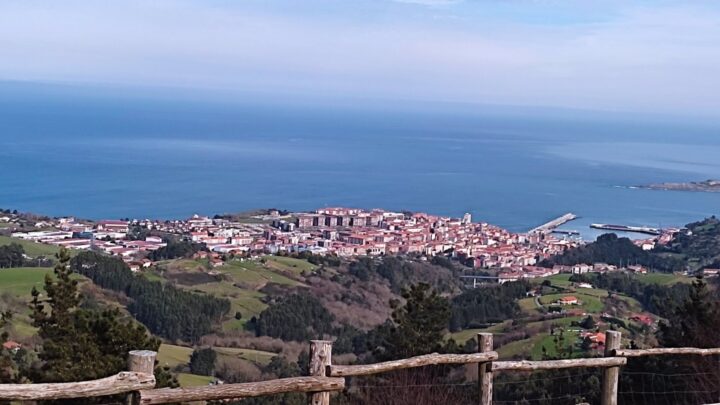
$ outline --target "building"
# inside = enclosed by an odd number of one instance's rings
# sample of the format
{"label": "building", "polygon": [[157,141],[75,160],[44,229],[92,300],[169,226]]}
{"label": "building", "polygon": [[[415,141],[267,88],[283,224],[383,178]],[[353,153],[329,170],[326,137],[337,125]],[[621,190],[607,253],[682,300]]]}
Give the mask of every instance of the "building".
{"label": "building", "polygon": [[574,296],[565,296],[560,298],[557,302],[558,304],[563,305],[578,305],[579,303],[578,298]]}

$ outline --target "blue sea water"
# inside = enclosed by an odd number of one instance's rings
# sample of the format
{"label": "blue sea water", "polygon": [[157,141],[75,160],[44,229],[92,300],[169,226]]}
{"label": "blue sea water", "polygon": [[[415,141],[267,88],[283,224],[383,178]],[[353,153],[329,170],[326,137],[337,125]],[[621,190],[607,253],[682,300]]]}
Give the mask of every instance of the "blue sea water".
{"label": "blue sea water", "polygon": [[306,210],[327,206],[379,207],[396,210],[410,210],[457,216],[470,211],[476,220],[484,220],[518,232],[526,230],[566,212],[574,212],[582,218],[565,226],[591,237],[596,234],[586,228],[592,222],[658,226],[678,226],[720,212],[720,194],[654,191],[627,187],[654,182],[701,180],[720,177],[720,126],[706,121],[560,110],[420,103],[375,103],[361,100],[311,101],[266,97],[173,93],[0,83],[0,207],[54,215],[73,215],[92,219],[129,217],[180,218],[196,213],[211,214],[265,207]]}

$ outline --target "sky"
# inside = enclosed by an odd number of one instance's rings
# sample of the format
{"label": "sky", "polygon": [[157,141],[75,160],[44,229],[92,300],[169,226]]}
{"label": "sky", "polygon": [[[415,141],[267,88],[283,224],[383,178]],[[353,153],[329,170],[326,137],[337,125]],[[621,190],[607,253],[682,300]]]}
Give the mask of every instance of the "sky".
{"label": "sky", "polygon": [[356,97],[404,101],[430,101],[575,108],[611,111],[714,115],[720,108],[720,3],[711,1],[449,0],[127,0],[109,1],[1,0],[0,5],[0,81],[98,84],[120,86],[155,86],[316,97]]}

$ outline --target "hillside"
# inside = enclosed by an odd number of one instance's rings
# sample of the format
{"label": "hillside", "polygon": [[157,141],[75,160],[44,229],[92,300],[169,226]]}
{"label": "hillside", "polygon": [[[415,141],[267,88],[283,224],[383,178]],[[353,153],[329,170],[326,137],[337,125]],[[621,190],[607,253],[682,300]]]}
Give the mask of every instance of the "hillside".
{"label": "hillside", "polygon": [[563,254],[551,257],[541,262],[540,266],[551,267],[555,265],[567,265],[601,263],[605,263],[617,266],[641,265],[654,271],[670,273],[688,270],[695,271],[708,267],[715,268],[720,267],[720,220],[715,217],[711,217],[700,221],[688,224],[674,236],[667,245],[658,244],[653,250],[646,251],[637,246],[629,238],[623,238],[611,233],[602,235],[594,242],[567,251]]}
{"label": "hillside", "polygon": [[[85,296],[97,305],[120,307],[126,315],[140,320],[163,341],[160,351],[160,363],[176,374],[182,385],[206,385],[213,377],[193,374],[190,358],[195,349],[212,347],[215,354],[215,377],[238,382],[294,372],[306,354],[307,339],[324,336],[336,339],[335,349],[340,361],[371,361],[375,355],[371,349],[398,304],[404,302],[400,294],[404,287],[425,281],[446,300],[450,309],[446,325],[447,351],[472,351],[476,334],[483,331],[493,332],[502,358],[533,358],[571,357],[596,349],[582,336],[611,328],[619,329],[635,341],[653,343],[653,330],[664,312],[654,304],[658,299],[678,303],[686,293],[687,278],[670,274],[628,275],[622,280],[589,276],[579,278],[564,274],[542,279],[464,290],[458,276],[466,270],[451,262],[392,257],[325,262],[313,257],[264,256],[255,258],[228,257],[222,265],[214,267],[208,259],[183,258],[163,261],[136,275],[119,260],[86,252],[76,256],[72,262],[85,277],[78,276]],[[40,287],[48,268],[13,268],[0,271],[0,292],[7,306],[18,312],[9,330],[12,339],[31,343],[33,332],[26,307],[32,287]],[[167,308],[171,298],[179,314],[153,312],[153,306]],[[204,318],[205,323],[194,321],[191,330],[177,328],[194,318]],[[574,297],[578,302],[567,305],[557,303],[568,297]],[[162,286],[162,295],[154,295],[155,285]],[[593,288],[582,287],[580,283],[591,283]],[[640,315],[648,315],[649,323]]]}
{"label": "hillside", "polygon": [[634,244],[629,238],[619,237],[612,233],[599,236],[596,241],[567,251],[563,254],[551,257],[542,261],[541,266],[550,267],[557,265],[569,265],[582,264],[605,263],[619,267],[631,265],[641,265],[655,271],[666,272],[682,271],[685,267],[685,262],[677,257],[667,255],[657,251],[646,251]]}

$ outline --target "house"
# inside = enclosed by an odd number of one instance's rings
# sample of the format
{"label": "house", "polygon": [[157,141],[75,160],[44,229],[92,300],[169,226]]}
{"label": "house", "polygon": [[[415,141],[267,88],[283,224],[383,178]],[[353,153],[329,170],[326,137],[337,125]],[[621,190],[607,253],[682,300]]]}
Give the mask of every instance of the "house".
{"label": "house", "polygon": [[604,346],[606,341],[606,336],[604,332],[584,332],[579,335],[583,339],[589,339],[592,344],[592,349],[597,349],[601,346]]}
{"label": "house", "polygon": [[716,276],[720,273],[720,269],[716,269],[706,268],[701,271],[701,275],[705,277],[709,277]]}
{"label": "house", "polygon": [[581,282],[576,284],[576,286],[579,288],[584,288],[591,289],[594,287],[591,284],[583,282]]}
{"label": "house", "polygon": [[104,220],[97,223],[96,228],[99,231],[103,231],[111,233],[123,234],[127,234],[129,230],[129,225],[128,221],[114,220]]}
{"label": "house", "polygon": [[638,265],[629,265],[631,266],[627,266],[627,270],[634,273],[639,274],[645,274],[647,273],[647,269],[642,266]]}
{"label": "house", "polygon": [[23,346],[21,344],[11,340],[3,343],[3,349],[13,352],[14,352],[18,350]]}
{"label": "house", "polygon": [[578,264],[573,266],[572,265],[571,272],[574,274],[583,274],[588,272],[592,270],[593,268],[594,267],[586,264]]}
{"label": "house", "polygon": [[630,318],[630,320],[649,326],[653,324],[654,320],[650,315],[644,314],[633,314]]}
{"label": "house", "polygon": [[558,304],[563,305],[578,305],[579,303],[577,297],[573,296],[565,296],[560,298],[557,302]]}
{"label": "house", "polygon": [[212,267],[219,267],[223,265],[224,263],[222,259],[218,258],[211,258],[210,261],[210,265],[211,263]]}

